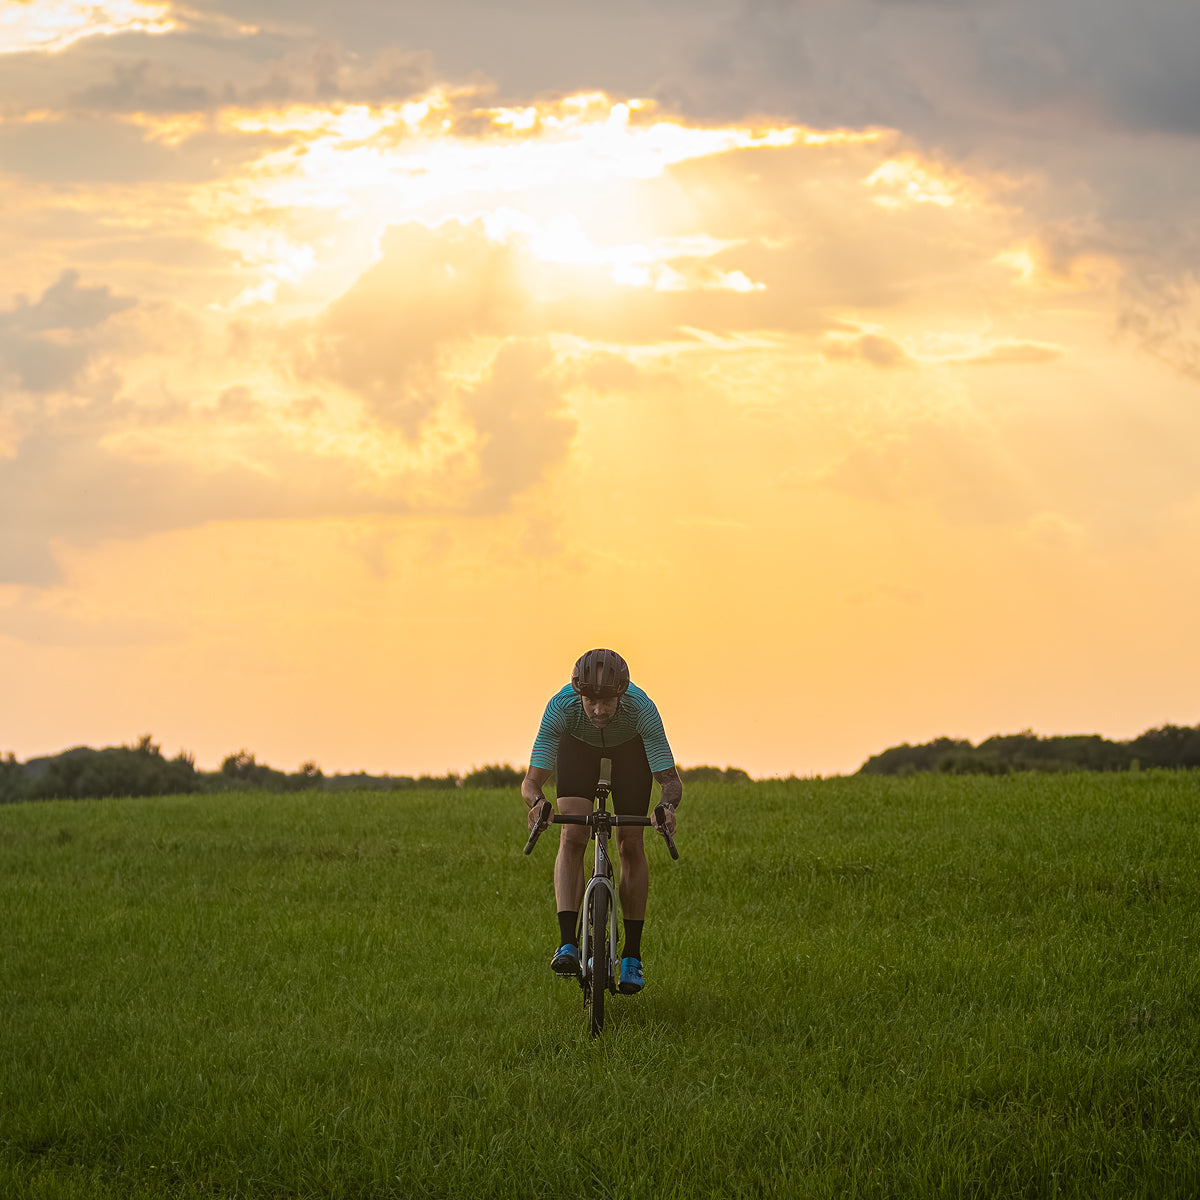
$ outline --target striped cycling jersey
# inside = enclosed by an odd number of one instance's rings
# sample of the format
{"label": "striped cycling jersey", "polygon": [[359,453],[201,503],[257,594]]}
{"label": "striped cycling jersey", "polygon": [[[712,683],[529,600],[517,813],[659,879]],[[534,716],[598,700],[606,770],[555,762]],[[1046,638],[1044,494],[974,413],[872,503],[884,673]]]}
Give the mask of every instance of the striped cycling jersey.
{"label": "striped cycling jersey", "polygon": [[594,727],[585,714],[581,698],[569,684],[549,700],[530,757],[530,766],[548,770],[554,770],[561,737],[567,733],[595,748],[615,747],[639,735],[643,740],[651,772],[670,770],[675,764],[657,707],[645,692],[631,683],[621,699],[613,719],[604,729]]}

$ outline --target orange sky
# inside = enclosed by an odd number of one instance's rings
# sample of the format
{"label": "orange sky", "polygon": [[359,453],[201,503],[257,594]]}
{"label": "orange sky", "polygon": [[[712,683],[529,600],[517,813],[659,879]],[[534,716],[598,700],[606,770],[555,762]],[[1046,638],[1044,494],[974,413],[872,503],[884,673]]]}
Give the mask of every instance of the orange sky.
{"label": "orange sky", "polygon": [[1031,729],[1129,737],[1154,724],[1197,722],[1200,451],[1197,129],[1170,86],[1190,8],[1165,2],[1134,27],[1131,6],[1100,0],[1109,22],[1078,36],[1031,4],[982,5],[992,38],[951,8],[875,0],[784,9],[746,3],[615,5],[603,19],[533,3],[501,42],[486,35],[495,10],[456,0],[440,19],[406,3],[341,5],[336,28],[318,4],[31,1],[0,12],[0,746],[20,756],[153,737],[209,767],[243,746],[274,766],[419,773],[525,760],[544,703],[588,646],[614,645],[658,704],[680,764],[738,764],[756,775],[847,772],[890,743]]}

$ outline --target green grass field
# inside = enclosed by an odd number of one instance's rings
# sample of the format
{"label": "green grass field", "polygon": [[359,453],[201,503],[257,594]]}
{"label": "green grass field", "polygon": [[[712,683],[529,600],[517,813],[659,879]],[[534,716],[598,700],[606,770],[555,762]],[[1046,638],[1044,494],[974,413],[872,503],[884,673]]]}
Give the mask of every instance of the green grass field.
{"label": "green grass field", "polygon": [[983,778],[842,779],[688,788],[680,815],[678,864],[653,840],[644,994],[612,999],[604,1037],[588,1039],[578,987],[553,978],[552,834],[525,859],[523,807],[515,792],[247,795],[15,805],[0,811],[0,1197],[368,1197],[1196,1197],[1200,1187],[1200,776],[1182,773]]}

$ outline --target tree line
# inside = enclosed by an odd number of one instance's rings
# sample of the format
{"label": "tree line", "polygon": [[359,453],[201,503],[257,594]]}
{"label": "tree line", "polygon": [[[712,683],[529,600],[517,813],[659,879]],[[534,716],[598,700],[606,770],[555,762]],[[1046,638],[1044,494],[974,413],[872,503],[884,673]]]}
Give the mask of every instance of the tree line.
{"label": "tree line", "polygon": [[923,772],[1000,775],[1021,772],[1124,771],[1155,768],[1172,769],[1192,769],[1200,767],[1200,727],[1168,725],[1150,729],[1128,741],[1112,741],[1097,735],[1065,735],[1041,737],[1028,730],[1013,734],[991,736],[975,746],[969,741],[943,737],[918,745],[900,744],[867,759],[858,772],[863,775],[906,775]]}
{"label": "tree line", "polygon": [[[0,803],[53,799],[75,799],[262,790],[279,793],[306,791],[337,792],[356,790],[386,791],[467,787],[518,788],[526,771],[506,764],[490,764],[461,775],[451,772],[441,776],[372,775],[365,772],[325,775],[315,761],[304,762],[296,772],[286,772],[257,761],[255,754],[243,749],[224,758],[218,771],[197,770],[193,756],[184,752],[168,760],[149,734],[128,745],[100,749],[77,747],[58,754],[20,762],[10,753],[0,758]],[[679,771],[685,781],[750,782],[750,775],[739,769],[702,766]]]}

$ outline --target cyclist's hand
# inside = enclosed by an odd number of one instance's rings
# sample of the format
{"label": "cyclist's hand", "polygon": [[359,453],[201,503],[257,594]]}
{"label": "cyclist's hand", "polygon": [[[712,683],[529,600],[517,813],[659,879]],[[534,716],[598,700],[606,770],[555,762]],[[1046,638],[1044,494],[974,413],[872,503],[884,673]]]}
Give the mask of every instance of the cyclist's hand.
{"label": "cyclist's hand", "polygon": [[[661,834],[668,836],[673,836],[676,828],[676,819],[674,807],[665,804],[656,807],[652,819],[656,830]],[[658,818],[661,811],[662,817],[661,823]]]}
{"label": "cyclist's hand", "polygon": [[532,831],[538,823],[543,814],[545,802],[544,797],[531,805],[528,810],[527,821],[528,828]]}

